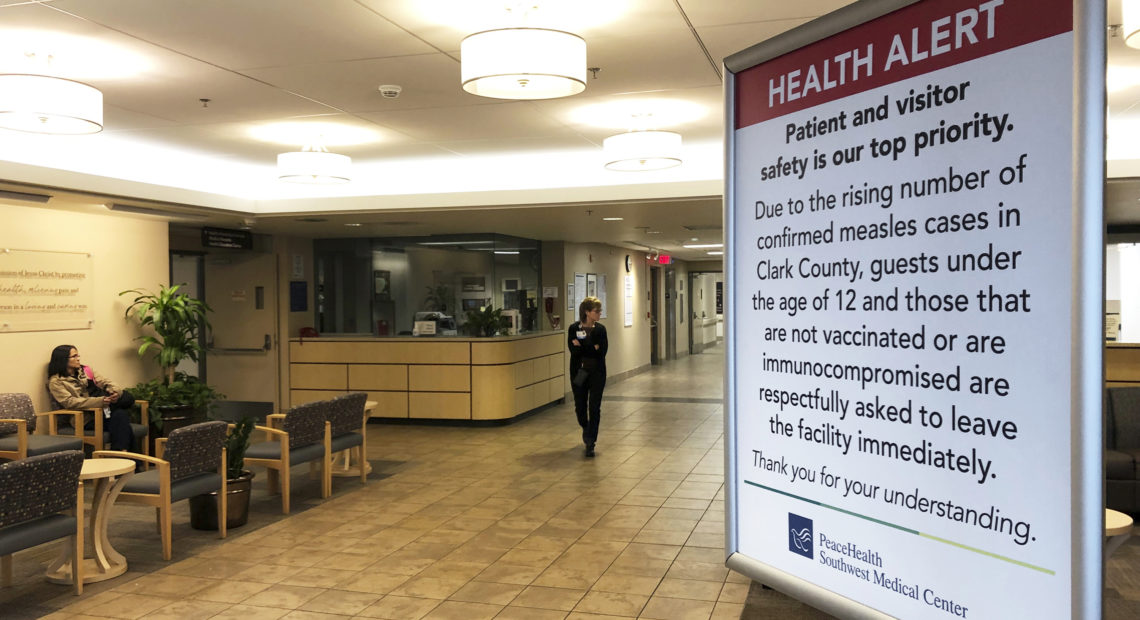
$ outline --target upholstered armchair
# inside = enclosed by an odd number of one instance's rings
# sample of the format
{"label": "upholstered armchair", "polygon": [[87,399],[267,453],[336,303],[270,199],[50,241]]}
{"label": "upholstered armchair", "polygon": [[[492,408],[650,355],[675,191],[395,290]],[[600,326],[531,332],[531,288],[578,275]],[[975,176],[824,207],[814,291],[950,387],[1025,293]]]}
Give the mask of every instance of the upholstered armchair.
{"label": "upholstered armchair", "polygon": [[[330,447],[332,454],[346,450],[354,450],[358,459],[361,483],[365,483],[367,479],[366,454],[366,427],[365,404],[367,400],[367,393],[355,392],[333,398],[329,403],[326,414],[330,427]],[[331,470],[325,473],[331,489]]]}
{"label": "upholstered armchair", "polygon": [[47,417],[53,421],[56,416],[75,416],[75,412],[67,411],[54,411],[36,414],[30,396],[23,393],[0,393],[0,459],[16,460],[38,455],[69,450],[82,450],[82,441],[76,438],[34,434],[38,417]]}
{"label": "upholstered armchair", "polygon": [[[110,433],[103,430],[104,417],[102,411],[97,409],[75,410],[63,410],[52,398],[52,405],[59,411],[73,414],[64,424],[59,424],[54,417],[49,419],[49,431],[50,435],[71,436],[76,436],[76,428],[84,428],[86,416],[91,416],[94,422],[93,430],[83,430],[80,436],[83,443],[91,445],[93,450],[103,450],[106,445],[110,443]],[[149,426],[149,401],[136,399],[136,403],[139,407],[141,412],[140,419],[141,423],[131,423],[132,432],[134,440],[143,455],[150,455]]]}
{"label": "upholstered armchair", "polygon": [[5,587],[12,585],[12,553],[64,537],[69,539],[72,578],[76,595],[82,594],[83,586],[83,563],[84,501],[82,484],[79,478],[83,462],[83,451],[71,450],[40,455],[0,465],[0,582]]}
{"label": "upholstered armchair", "polygon": [[1106,508],[1129,513],[1140,513],[1140,387],[1119,387],[1107,389],[1105,432],[1106,445],[1105,456],[1106,494]]}
{"label": "upholstered armchair", "polygon": [[[172,503],[194,496],[217,491],[219,498],[226,498],[227,487],[225,438],[227,434],[227,424],[219,420],[190,425],[171,431],[168,437],[156,440],[156,457],[116,451],[95,451],[94,457],[128,458],[152,464],[156,468],[135,475],[125,484],[118,497],[119,503],[134,503],[155,507],[161,538],[164,560],[170,560],[172,556]],[[226,501],[218,501],[219,536],[226,538]]]}
{"label": "upholstered armchair", "polygon": [[298,405],[285,414],[275,414],[268,417],[266,422],[271,426],[257,426],[256,429],[266,434],[266,441],[251,444],[244,455],[247,464],[267,467],[267,481],[270,493],[276,493],[280,488],[283,515],[290,513],[291,467],[303,463],[321,462],[321,498],[329,497],[331,482],[331,457],[329,424],[326,420],[325,410],[329,405],[328,400]]}

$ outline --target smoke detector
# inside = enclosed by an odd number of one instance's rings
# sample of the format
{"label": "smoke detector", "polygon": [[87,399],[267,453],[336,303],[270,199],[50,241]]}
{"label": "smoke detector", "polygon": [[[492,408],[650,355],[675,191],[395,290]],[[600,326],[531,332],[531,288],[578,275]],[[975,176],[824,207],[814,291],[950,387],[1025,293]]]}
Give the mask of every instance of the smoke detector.
{"label": "smoke detector", "polygon": [[399,97],[402,91],[402,87],[398,85],[385,84],[379,86],[378,89],[381,95],[385,98],[389,98],[393,99]]}

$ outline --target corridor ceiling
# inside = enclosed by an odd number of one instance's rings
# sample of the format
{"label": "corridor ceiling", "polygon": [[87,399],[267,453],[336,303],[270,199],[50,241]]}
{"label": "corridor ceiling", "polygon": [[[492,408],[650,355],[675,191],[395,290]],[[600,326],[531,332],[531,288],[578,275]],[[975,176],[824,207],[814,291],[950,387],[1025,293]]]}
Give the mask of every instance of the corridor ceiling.
{"label": "corridor ceiling", "polygon": [[[575,235],[606,243],[659,248],[689,258],[679,243],[718,240],[723,166],[722,58],[848,4],[846,0],[253,0],[0,0],[0,73],[27,72],[27,53],[52,56],[51,73],[91,84],[105,93],[105,130],[97,135],[66,137],[0,132],[0,179],[13,187],[59,188],[177,211],[188,204],[214,224],[233,226],[247,219],[281,233],[312,234],[315,223],[297,221],[317,214],[337,231],[352,223],[367,223],[370,235],[429,234],[458,226],[457,209],[488,209],[482,221],[510,226],[513,234],[574,240]],[[527,9],[526,24],[570,30],[585,38],[591,72],[585,93],[568,98],[534,101],[504,101],[469,95],[460,86],[460,41],[471,32],[520,24],[519,9]],[[681,132],[685,143],[683,166],[659,172],[616,173],[602,168],[602,139],[629,129],[631,113],[650,114],[659,128]],[[313,187],[279,183],[274,170],[277,153],[299,150],[317,134],[330,150],[354,158],[354,180],[346,185]],[[1110,96],[1110,118],[1127,121],[1140,98],[1140,86]],[[583,222],[587,212],[625,216],[625,221],[584,234],[556,233]],[[1110,38],[1110,54],[1140,69],[1140,53]],[[1116,192],[1132,203],[1123,218],[1140,222],[1140,190]],[[383,97],[380,85],[400,85],[398,98]],[[1120,9],[1110,1],[1109,24]]]}

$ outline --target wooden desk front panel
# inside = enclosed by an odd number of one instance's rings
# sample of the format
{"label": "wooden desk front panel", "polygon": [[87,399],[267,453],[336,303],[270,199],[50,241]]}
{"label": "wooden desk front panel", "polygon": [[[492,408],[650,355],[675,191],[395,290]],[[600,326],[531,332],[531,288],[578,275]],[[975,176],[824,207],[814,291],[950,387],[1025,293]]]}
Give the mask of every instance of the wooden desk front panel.
{"label": "wooden desk front panel", "polygon": [[510,340],[445,342],[427,340],[394,342],[376,341],[310,341],[290,343],[290,375],[291,401],[293,405],[329,398],[352,391],[366,391],[378,404],[374,417],[489,420],[508,418],[563,398],[565,366],[564,335],[556,334]]}

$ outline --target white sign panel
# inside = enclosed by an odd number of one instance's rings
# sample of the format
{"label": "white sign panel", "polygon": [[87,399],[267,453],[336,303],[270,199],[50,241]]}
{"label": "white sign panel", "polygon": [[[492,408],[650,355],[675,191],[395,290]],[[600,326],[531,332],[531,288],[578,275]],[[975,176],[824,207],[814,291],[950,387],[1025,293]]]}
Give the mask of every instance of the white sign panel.
{"label": "white sign panel", "polygon": [[624,298],[625,302],[624,309],[624,327],[632,327],[633,323],[633,312],[634,289],[633,276],[627,273],[624,277]]}
{"label": "white sign panel", "polygon": [[772,569],[894,617],[1069,618],[1074,592],[1073,385],[1074,299],[1081,297],[1073,279],[1074,147],[1073,3],[1064,1],[936,0],[920,2],[738,72],[734,78],[731,218],[731,415],[735,442],[733,483],[736,551]]}

